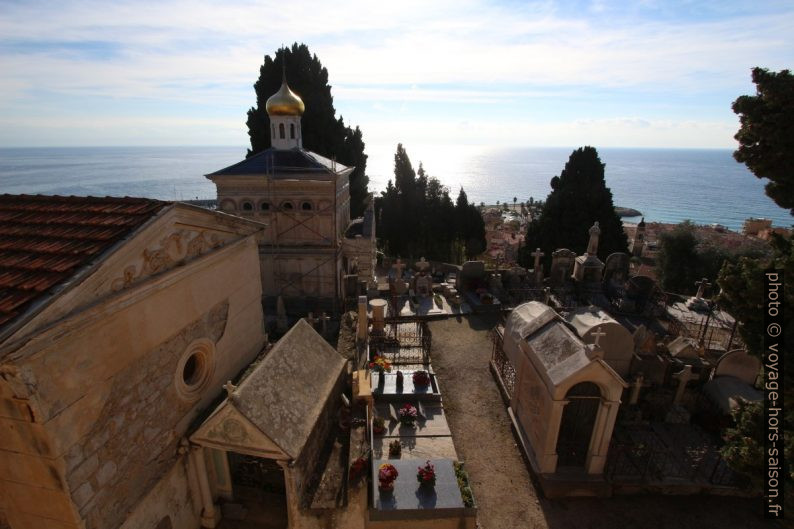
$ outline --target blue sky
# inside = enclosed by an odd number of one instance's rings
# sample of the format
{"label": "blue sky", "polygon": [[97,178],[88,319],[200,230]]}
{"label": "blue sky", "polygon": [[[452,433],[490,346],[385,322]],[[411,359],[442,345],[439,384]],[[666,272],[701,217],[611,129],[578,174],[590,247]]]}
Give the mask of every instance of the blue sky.
{"label": "blue sky", "polygon": [[119,1],[4,1],[0,3],[0,146],[141,145],[247,145],[246,110],[256,101],[252,87],[263,57],[284,43],[305,42],[329,70],[337,110],[352,124],[361,126],[368,147],[390,149],[399,141],[409,145],[550,146],[695,147],[732,148],[738,122],[729,105],[740,94],[754,92],[749,70],[757,65],[776,70],[794,67],[794,2],[589,1],[575,2],[485,2],[477,0],[404,1],[378,5],[374,2],[321,2]]}

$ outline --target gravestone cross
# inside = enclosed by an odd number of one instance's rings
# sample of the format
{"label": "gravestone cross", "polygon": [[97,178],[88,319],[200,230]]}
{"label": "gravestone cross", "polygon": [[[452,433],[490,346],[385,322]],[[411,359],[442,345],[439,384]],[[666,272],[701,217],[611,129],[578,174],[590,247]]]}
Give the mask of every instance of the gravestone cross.
{"label": "gravestone cross", "polygon": [[639,396],[640,391],[642,387],[644,381],[644,377],[640,372],[637,376],[632,386],[632,390],[631,392],[629,404],[637,404]]}
{"label": "gravestone cross", "polygon": [[599,238],[601,231],[597,220],[592,227],[588,230],[589,236],[588,246],[586,253],[589,255],[596,255],[598,248]]}
{"label": "gravestone cross", "polygon": [[415,264],[417,268],[420,272],[426,272],[429,267],[430,267],[430,263],[426,261],[425,257],[421,257],[419,261],[415,263]]}
{"label": "gravestone cross", "polygon": [[536,248],[536,250],[530,254],[534,259],[534,265],[535,279],[537,283],[541,283],[543,279],[541,266],[540,263],[540,259],[546,255],[539,249],[541,248]]}
{"label": "gravestone cross", "polygon": [[600,347],[599,342],[600,338],[607,335],[607,333],[602,331],[600,326],[598,326],[591,334],[594,338],[594,344],[596,347]]}
{"label": "gravestone cross", "polygon": [[322,323],[322,333],[323,337],[326,337],[327,333],[327,329],[328,321],[330,320],[330,316],[329,316],[323,311],[321,314],[320,319]]}
{"label": "gravestone cross", "polygon": [[392,268],[395,272],[395,279],[400,280],[402,279],[403,275],[403,271],[406,265],[402,262],[400,258],[399,257],[393,265]]}
{"label": "gravestone cross", "polygon": [[703,298],[703,295],[706,288],[710,288],[711,284],[708,282],[707,278],[703,277],[700,281],[695,282],[695,284],[698,288],[695,298]]}
{"label": "gravestone cross", "polygon": [[678,405],[681,401],[688,381],[694,378],[691,365],[686,365],[682,371],[672,376],[680,381],[674,398],[673,405]]}

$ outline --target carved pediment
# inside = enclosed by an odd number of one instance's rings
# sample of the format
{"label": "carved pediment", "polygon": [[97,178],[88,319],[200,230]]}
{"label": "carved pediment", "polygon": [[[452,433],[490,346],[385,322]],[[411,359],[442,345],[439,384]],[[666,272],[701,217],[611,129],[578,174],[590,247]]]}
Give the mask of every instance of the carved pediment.
{"label": "carved pediment", "polygon": [[111,283],[112,291],[117,292],[144,278],[157,274],[175,267],[223,245],[225,241],[221,234],[204,230],[177,229],[145,248],[134,262],[125,266],[120,276],[115,278]]}
{"label": "carved pediment", "polygon": [[201,445],[226,450],[230,450],[273,459],[289,458],[272,440],[265,435],[237,410],[231,401],[227,400],[206,420],[190,438],[191,442]]}

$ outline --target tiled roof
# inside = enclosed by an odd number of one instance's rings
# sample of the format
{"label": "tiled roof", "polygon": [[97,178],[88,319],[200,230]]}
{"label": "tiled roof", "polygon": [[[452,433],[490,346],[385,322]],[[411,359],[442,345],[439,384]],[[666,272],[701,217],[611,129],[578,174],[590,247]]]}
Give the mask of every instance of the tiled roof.
{"label": "tiled roof", "polygon": [[38,301],[53,293],[110,248],[115,243],[128,235],[169,203],[149,199],[137,198],[44,196],[40,195],[6,195],[0,195],[0,333]]}
{"label": "tiled roof", "polygon": [[270,148],[233,165],[212,173],[206,176],[239,175],[251,175],[268,174],[276,178],[283,177],[292,178],[297,173],[316,173],[320,175],[328,175],[348,169],[348,167],[312,152],[301,149],[280,149]]}

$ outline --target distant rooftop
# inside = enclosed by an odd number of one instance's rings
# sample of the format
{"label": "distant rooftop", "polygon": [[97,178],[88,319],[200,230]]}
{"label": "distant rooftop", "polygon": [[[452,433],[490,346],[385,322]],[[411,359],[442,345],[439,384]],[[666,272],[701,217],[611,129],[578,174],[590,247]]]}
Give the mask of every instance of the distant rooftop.
{"label": "distant rooftop", "polygon": [[169,203],[141,198],[90,197],[29,195],[6,195],[0,195],[0,334],[9,328],[11,324],[41,301],[59,290],[111,248],[118,241],[129,235]]}
{"label": "distant rooftop", "polygon": [[287,150],[270,148],[233,165],[207,175],[209,177],[231,175],[252,175],[267,174],[275,178],[295,178],[298,173],[317,173],[318,176],[341,172],[351,168],[312,152],[302,149],[291,149]]}

